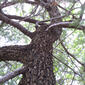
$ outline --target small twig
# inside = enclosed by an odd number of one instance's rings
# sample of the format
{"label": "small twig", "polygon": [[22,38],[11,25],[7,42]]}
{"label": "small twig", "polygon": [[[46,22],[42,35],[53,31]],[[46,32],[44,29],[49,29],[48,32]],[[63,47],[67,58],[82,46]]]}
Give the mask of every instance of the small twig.
{"label": "small twig", "polygon": [[58,4],[57,5],[57,6],[66,11],[67,12],[69,11]]}
{"label": "small twig", "polygon": [[61,60],[58,58],[54,56],[53,57],[59,61],[70,69],[75,73],[73,74],[76,74],[80,76],[80,77],[82,76],[78,73],[72,68],[65,63]]}
{"label": "small twig", "polygon": [[72,85],[75,77],[75,73],[72,79],[72,81],[70,85]]}
{"label": "small twig", "polygon": [[68,37],[73,33],[75,32],[75,30],[73,31],[63,39],[61,40],[60,41],[57,45],[56,47]]}
{"label": "small twig", "polygon": [[62,47],[64,48],[65,52],[73,58],[80,64],[83,66],[85,66],[84,64],[79,61],[76,57],[67,50],[62,41],[61,43]]}

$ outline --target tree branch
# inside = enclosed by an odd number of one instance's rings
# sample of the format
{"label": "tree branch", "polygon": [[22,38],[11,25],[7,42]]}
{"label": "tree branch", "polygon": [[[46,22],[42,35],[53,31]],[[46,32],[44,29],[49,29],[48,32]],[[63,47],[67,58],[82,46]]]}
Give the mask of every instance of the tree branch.
{"label": "tree branch", "polygon": [[14,5],[20,1],[12,1],[10,2],[3,3],[0,5],[0,9],[13,5]]}
{"label": "tree branch", "polygon": [[24,73],[27,69],[27,66],[23,66],[23,67],[16,70],[7,74],[1,78],[0,79],[0,83],[3,83],[9,80],[10,79],[11,79],[19,75],[20,74]]}
{"label": "tree branch", "polygon": [[65,52],[77,61],[80,65],[85,66],[82,62],[81,62],[72,54],[67,50],[62,41],[61,44],[63,48],[64,48]]}
{"label": "tree branch", "polygon": [[[52,18],[48,20],[40,21],[33,19],[28,18],[26,17],[22,17],[14,15],[8,15],[6,14],[4,15],[11,19],[13,19],[25,21],[27,22],[36,24],[38,21],[39,23],[37,24],[41,25],[47,25],[47,24],[43,22],[45,22],[56,19],[66,17],[64,16],[63,16]],[[47,30],[53,27],[57,26],[67,28],[71,28],[81,30],[85,30],[85,26],[82,26],[76,27],[75,24],[73,25],[74,22],[71,22],[67,21],[69,22],[64,21],[66,22],[61,22],[50,25],[47,29]]]}
{"label": "tree branch", "polygon": [[79,30],[85,30],[85,26],[75,26],[75,22],[58,22],[60,23],[56,23],[49,26],[46,30],[50,30],[49,29],[57,26],[60,27],[67,28],[71,28]]}
{"label": "tree branch", "polygon": [[80,76],[82,76],[72,68],[65,63],[61,60],[58,58],[54,56],[53,57],[66,66],[71,70],[75,73],[73,74],[76,74]]}
{"label": "tree branch", "polygon": [[14,15],[10,15],[4,14],[6,16],[11,19],[14,19],[24,21],[31,23],[37,24],[35,23],[40,22],[39,25],[48,25],[42,21],[37,21],[39,20],[32,19],[28,17],[23,17]]}
{"label": "tree branch", "polygon": [[0,61],[18,61],[22,63],[24,63],[28,60],[26,59],[29,58],[30,51],[32,48],[32,46],[30,45],[22,45],[24,46],[18,45],[14,45],[12,46],[8,46],[0,47]]}
{"label": "tree branch", "polygon": [[34,5],[37,5],[35,4],[39,5],[39,3],[37,2],[26,0],[21,1],[17,0],[16,1],[12,1],[4,3],[3,5],[3,2],[0,6],[1,9],[9,6],[14,5],[18,3],[26,3]]}
{"label": "tree branch", "polygon": [[33,38],[34,34],[30,32],[24,27],[18,23],[12,20],[7,17],[2,13],[0,11],[0,20],[2,20],[2,21],[15,27],[23,33],[31,38]]}

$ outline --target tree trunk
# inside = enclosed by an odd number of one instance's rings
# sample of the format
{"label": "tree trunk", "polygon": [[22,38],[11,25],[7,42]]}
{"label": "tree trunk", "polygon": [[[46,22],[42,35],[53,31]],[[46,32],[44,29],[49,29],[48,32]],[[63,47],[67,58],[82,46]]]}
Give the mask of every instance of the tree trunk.
{"label": "tree trunk", "polygon": [[[30,56],[30,60],[28,57],[26,64],[25,62],[24,65],[28,65],[28,70],[27,72],[23,74],[23,77],[20,82],[19,85],[56,85],[56,81],[53,71],[53,58],[52,54],[53,50],[53,44],[58,38],[59,40],[60,34],[61,36],[62,29],[57,27],[50,28],[50,29],[46,31],[46,29],[49,27],[44,25],[39,27],[38,27],[35,34],[34,38],[33,38],[31,43],[32,47],[32,51],[31,49],[30,53],[31,51],[30,55],[27,56]],[[47,7],[46,8],[51,18],[60,16],[60,14],[58,10],[57,6],[51,6],[51,8],[50,5]],[[51,24],[61,21],[61,19],[54,19],[56,20],[52,20],[51,23]],[[51,3],[51,0],[49,0],[47,1]],[[49,8],[51,9],[50,11]]]}
{"label": "tree trunk", "polygon": [[52,59],[53,59],[52,53],[53,49],[53,46],[52,46],[54,42],[55,41],[59,38],[55,37],[57,36],[57,34],[55,30],[56,29],[51,29],[48,31],[46,31],[47,26],[41,26],[40,28],[36,28],[38,29],[36,33],[34,38],[33,39],[31,43],[32,47],[32,51],[31,49],[29,56],[28,54],[29,57],[25,63],[24,64],[24,65],[28,65],[28,70],[27,72],[23,74],[23,77],[20,82],[19,85],[56,85],[56,82],[55,77],[53,71],[53,63]]}

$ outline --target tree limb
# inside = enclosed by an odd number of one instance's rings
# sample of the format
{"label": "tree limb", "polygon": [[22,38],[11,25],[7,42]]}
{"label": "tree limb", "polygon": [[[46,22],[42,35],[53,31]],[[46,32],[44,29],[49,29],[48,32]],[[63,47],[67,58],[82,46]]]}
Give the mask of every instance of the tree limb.
{"label": "tree limb", "polygon": [[34,5],[38,4],[36,5],[40,4],[37,2],[25,0],[21,1],[23,0],[19,1],[21,0],[18,0],[14,1],[6,2],[5,4],[1,4],[0,7],[1,9],[6,7],[14,5],[18,3],[26,3]]}
{"label": "tree limb", "polygon": [[49,29],[57,26],[65,28],[71,28],[79,30],[85,30],[85,26],[80,25],[82,26],[75,26],[75,22],[70,22],[66,21],[68,22],[59,22],[51,25],[45,30],[49,30]]}
{"label": "tree limb", "polygon": [[20,1],[12,1],[10,2],[3,3],[0,5],[0,9],[13,5],[14,5]]}
{"label": "tree limb", "polygon": [[19,75],[20,74],[24,73],[27,69],[27,66],[23,66],[23,67],[16,70],[5,75],[1,78],[0,79],[0,83],[3,83],[9,80],[10,79],[11,79]]}
{"label": "tree limb", "polygon": [[31,38],[33,37],[33,33],[28,31],[27,29],[18,23],[10,19],[4,15],[2,14],[4,13],[0,13],[0,20],[2,20],[2,21],[15,27],[23,33]]}
{"label": "tree limb", "polygon": [[24,21],[31,23],[37,24],[35,23],[40,22],[39,25],[48,25],[42,21],[37,21],[39,20],[32,19],[28,17],[23,17],[14,15],[10,15],[4,14],[6,16],[11,19],[14,19]]}
{"label": "tree limb", "polygon": [[[40,21],[33,19],[29,19],[31,18],[24,17],[13,15],[8,15],[6,14],[4,15],[11,19],[13,19],[25,21],[27,22],[36,24],[38,21],[39,23],[37,24],[41,25],[48,25],[45,23],[43,23],[51,20],[57,19],[57,17],[49,19],[49,20]],[[61,27],[70,28],[81,30],[85,30],[85,26],[81,26],[77,27],[75,25],[71,25],[74,23],[72,22],[67,21],[66,23],[66,21],[64,22],[55,23],[51,25],[47,28],[47,30],[53,27],[57,26]],[[59,18],[63,17],[65,16],[61,16]]]}
{"label": "tree limb", "polygon": [[17,61],[23,63],[24,63],[28,60],[26,59],[29,58],[30,51],[32,48],[32,46],[30,45],[22,45],[24,46],[18,45],[14,45],[12,46],[8,46],[0,47],[0,61]]}

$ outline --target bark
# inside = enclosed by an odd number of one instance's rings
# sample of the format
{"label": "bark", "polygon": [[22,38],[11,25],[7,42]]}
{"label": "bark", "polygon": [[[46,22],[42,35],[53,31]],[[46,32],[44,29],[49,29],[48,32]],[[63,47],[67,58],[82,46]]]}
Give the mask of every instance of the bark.
{"label": "bark", "polygon": [[[14,46],[5,46],[0,48],[0,61],[17,61],[23,63],[26,62],[27,59],[27,55],[29,55],[32,48],[32,47],[31,45],[23,45],[22,47],[21,45],[14,45]],[[28,57],[30,57],[28,56]]]}
{"label": "bark", "polygon": [[[18,84],[21,85],[56,85],[56,82],[55,77],[53,71],[53,63],[52,58],[53,60],[52,54],[53,48],[52,46],[55,40],[56,42],[57,38],[58,40],[61,34],[62,30],[62,29],[57,27],[56,29],[56,27],[51,29],[47,31],[46,30],[47,27],[46,26],[42,26],[39,28],[37,28],[38,30],[34,38],[33,39],[32,43],[34,47],[32,51],[31,57],[32,59],[30,60],[29,71],[27,71],[24,75],[23,73],[23,77],[20,83]],[[49,14],[51,18],[54,17],[58,16],[60,15],[57,7],[54,6],[50,8],[52,9],[50,10],[46,8],[49,13]],[[57,20],[52,20],[51,24],[61,21],[61,19]]]}
{"label": "bark", "polygon": [[54,29],[47,31],[45,31],[46,27],[47,26],[41,26],[36,33],[35,37],[34,37],[32,42],[33,48],[31,51],[30,56],[30,58],[28,58],[28,62],[26,62],[26,65],[29,64],[28,70],[29,69],[24,75],[23,73],[23,77],[20,83],[18,84],[21,85],[56,85],[56,83],[53,71],[53,63],[52,58],[53,60],[52,53],[53,48],[52,46],[54,41],[57,40],[57,36],[56,38],[57,35],[55,29],[53,30]]}
{"label": "bark", "polygon": [[[62,29],[56,26],[51,28],[52,29],[46,30],[48,27],[48,26],[43,25],[42,24],[40,28],[37,28],[37,30],[35,36],[32,40],[32,42],[33,48],[30,55],[30,59],[29,62],[26,63],[29,64],[28,70],[29,69],[24,75],[23,73],[23,77],[19,84],[20,85],[56,85],[56,81],[53,71],[53,55],[52,57],[53,46],[52,46],[55,41],[59,39],[60,35],[61,35]],[[50,11],[48,8],[49,7],[46,7],[47,11],[48,11],[51,18],[58,16],[60,16],[60,14],[58,8],[56,6],[52,6]],[[58,22],[62,21],[60,20],[62,19],[55,19],[57,20],[53,20],[52,19],[51,24]],[[49,1],[51,0],[47,0]]]}
{"label": "bark", "polygon": [[[48,30],[47,31],[48,25],[42,25],[39,27],[37,27],[35,32],[33,33],[29,33],[29,31],[26,35],[30,36],[32,39],[32,43],[31,41],[30,45],[22,46],[18,47],[20,46],[14,46],[4,47],[0,48],[0,59],[4,61],[7,60],[15,60],[23,63],[24,66],[28,65],[26,66],[28,66],[27,70],[28,69],[24,74],[23,72],[23,77],[20,82],[19,85],[56,85],[56,81],[53,71],[53,54],[52,56],[53,48],[53,43],[57,40],[58,40],[61,34],[62,30],[62,29],[57,26],[53,27],[52,27]],[[58,10],[57,6],[51,6],[51,0],[45,0],[47,1],[45,2],[50,4],[49,5],[45,7],[49,14],[51,18],[60,16],[59,10]],[[4,18],[7,18],[10,22],[9,24],[14,26],[16,27],[24,33],[20,27],[24,29],[24,28],[20,26],[22,25],[18,25],[18,27],[16,22],[14,25],[14,22],[9,20],[8,17],[6,17]],[[61,19],[54,19],[56,20],[52,20],[51,23],[52,24],[56,23],[61,21]],[[6,19],[3,19],[4,17],[3,15],[3,18],[0,18],[0,20],[2,20],[6,22],[7,23],[8,23]],[[48,9],[49,7],[50,9],[50,10]],[[53,1],[55,0],[52,0]]]}

